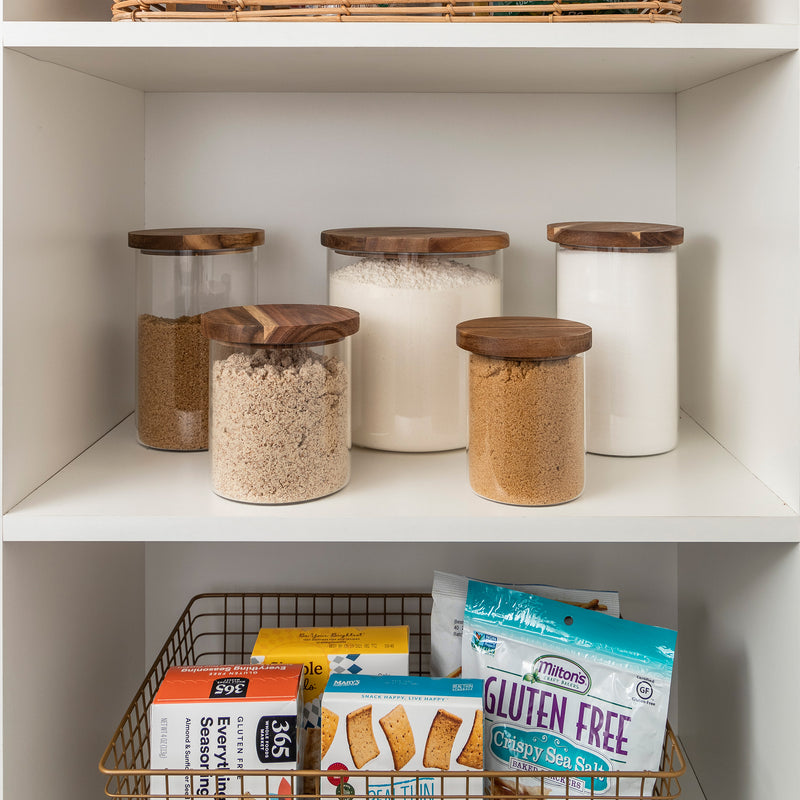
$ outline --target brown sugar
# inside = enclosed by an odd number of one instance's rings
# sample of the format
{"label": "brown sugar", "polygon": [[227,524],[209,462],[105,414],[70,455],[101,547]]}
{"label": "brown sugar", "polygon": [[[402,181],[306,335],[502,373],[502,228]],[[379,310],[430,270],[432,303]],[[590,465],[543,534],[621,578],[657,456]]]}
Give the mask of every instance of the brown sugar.
{"label": "brown sugar", "polygon": [[492,358],[472,353],[470,357],[470,403],[469,472],[472,489],[483,497],[505,503],[524,505],[551,505],[571,500],[582,494],[584,483],[584,366],[582,356],[536,360]]}
{"label": "brown sugar", "polygon": [[168,450],[202,450],[208,447],[208,341],[202,332],[199,315],[182,317],[174,319],[142,314],[138,320],[137,395],[137,429],[139,441],[145,446]]}

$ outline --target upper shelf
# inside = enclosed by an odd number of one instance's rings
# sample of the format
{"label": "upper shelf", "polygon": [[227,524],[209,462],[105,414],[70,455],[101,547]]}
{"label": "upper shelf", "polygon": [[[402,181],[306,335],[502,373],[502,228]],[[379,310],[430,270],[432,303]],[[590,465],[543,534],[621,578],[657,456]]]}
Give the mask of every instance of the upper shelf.
{"label": "upper shelf", "polygon": [[474,495],[468,486],[465,451],[407,455],[354,448],[351,483],[337,494],[304,504],[271,507],[237,503],[221,499],[211,492],[209,453],[170,453],[145,449],[136,443],[133,423],[130,417],[6,514],[2,522],[5,540],[282,541],[571,541],[753,541],[755,517],[758,541],[800,541],[800,518],[691,419],[681,419],[679,447],[671,453],[645,458],[587,457],[586,490],[575,502],[544,508],[517,507],[490,502]]}
{"label": "upper shelf", "polygon": [[80,22],[2,22],[3,47],[143,91],[510,92],[678,92],[798,49],[797,25],[598,23],[553,24],[499,23],[443,24],[421,23],[290,23],[162,22],[140,23]]}

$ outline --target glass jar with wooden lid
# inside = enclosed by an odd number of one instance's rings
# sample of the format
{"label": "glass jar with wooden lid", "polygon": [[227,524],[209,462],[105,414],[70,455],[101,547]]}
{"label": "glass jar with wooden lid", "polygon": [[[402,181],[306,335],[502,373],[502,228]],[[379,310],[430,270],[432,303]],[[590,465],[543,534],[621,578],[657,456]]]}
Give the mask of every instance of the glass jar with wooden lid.
{"label": "glass jar with wooden lid", "polygon": [[469,434],[468,457],[470,486],[477,494],[488,499],[509,504],[537,506],[558,504],[573,500],[583,492],[585,468],[584,426],[584,354],[592,345],[592,329],[587,325],[569,320],[531,317],[499,317],[463,321],[456,328],[458,346],[469,352]]}
{"label": "glass jar with wooden lid", "polygon": [[321,233],[321,243],[328,248],[328,302],[357,309],[361,315],[361,329],[353,341],[354,376],[353,397],[353,443],[375,449],[414,452],[439,451],[465,447],[467,439],[467,417],[465,359],[453,342],[453,326],[463,319],[502,314],[502,252],[510,244],[507,232],[478,229],[382,227],[326,230]]}
{"label": "glass jar with wooden lid", "polygon": [[185,228],[139,230],[128,233],[128,245],[136,250],[136,303],[137,325],[136,366],[136,422],[138,443],[151,448],[179,451],[205,450],[208,445],[208,345],[200,327],[200,315],[209,310],[234,304],[254,303],[257,299],[256,249],[265,239],[264,230],[249,228]]}
{"label": "glass jar with wooden lid", "polygon": [[547,238],[557,244],[557,316],[581,319],[593,328],[594,347],[586,359],[586,429],[588,453],[618,456],[643,456],[667,452],[677,445],[679,411],[678,388],[678,321],[677,246],[683,242],[684,228],[669,224],[619,222],[573,222],[549,224]]}
{"label": "glass jar with wooden lid", "polygon": [[297,503],[332,494],[347,485],[350,475],[350,336],[359,329],[359,314],[351,309],[318,305],[286,304],[222,308],[202,314],[202,331],[210,341],[210,452],[213,489],[218,495],[236,501],[263,504]]}

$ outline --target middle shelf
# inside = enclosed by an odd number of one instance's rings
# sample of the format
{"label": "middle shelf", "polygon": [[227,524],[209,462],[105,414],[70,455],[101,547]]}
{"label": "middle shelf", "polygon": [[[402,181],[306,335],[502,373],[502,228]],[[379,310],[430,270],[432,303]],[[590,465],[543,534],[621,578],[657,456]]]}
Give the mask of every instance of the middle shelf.
{"label": "middle shelf", "polygon": [[351,483],[337,494],[308,503],[280,506],[247,505],[221,499],[210,491],[209,453],[169,453],[138,446],[131,416],[10,510],[4,517],[5,541],[332,541],[511,541],[687,541],[752,541],[753,519],[758,517],[762,542],[800,541],[800,517],[684,413],[681,420],[679,446],[671,453],[643,458],[587,457],[585,493],[573,503],[541,508],[507,506],[482,499],[469,490],[465,451],[418,454],[391,453],[353,448]]}

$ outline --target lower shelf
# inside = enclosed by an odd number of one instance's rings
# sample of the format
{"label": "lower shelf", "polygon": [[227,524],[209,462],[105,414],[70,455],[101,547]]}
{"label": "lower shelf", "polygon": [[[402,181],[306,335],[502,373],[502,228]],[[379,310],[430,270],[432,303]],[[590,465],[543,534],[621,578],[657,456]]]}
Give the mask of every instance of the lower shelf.
{"label": "lower shelf", "polygon": [[541,508],[507,506],[479,498],[468,488],[465,451],[424,454],[391,453],[353,448],[351,484],[337,494],[308,503],[286,506],[255,506],[220,499],[211,491],[208,453],[174,453],[149,450],[136,444],[133,418],[128,418],[3,516],[5,541],[326,541],[724,541],[800,542],[800,517],[687,416],[681,419],[679,446],[669,454],[640,458],[587,456],[586,489],[580,499],[563,505]]}

